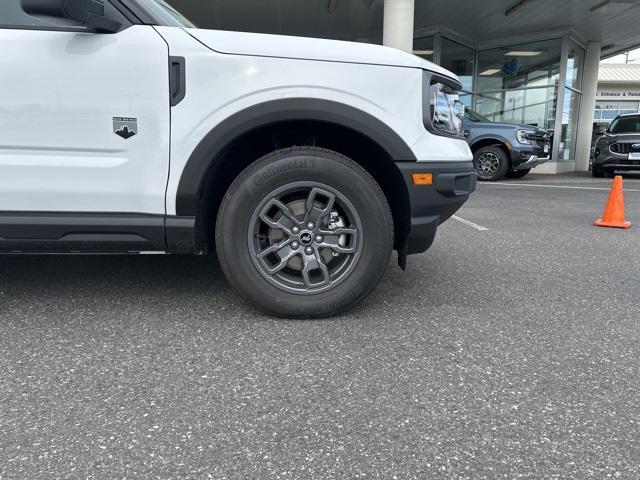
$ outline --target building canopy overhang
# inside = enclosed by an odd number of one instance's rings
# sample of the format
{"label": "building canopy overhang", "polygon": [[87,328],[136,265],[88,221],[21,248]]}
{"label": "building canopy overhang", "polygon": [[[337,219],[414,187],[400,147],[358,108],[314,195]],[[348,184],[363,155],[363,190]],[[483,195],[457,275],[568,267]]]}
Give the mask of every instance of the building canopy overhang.
{"label": "building canopy overhang", "polygon": [[[464,38],[474,48],[488,48],[500,43],[512,43],[513,39],[527,40],[558,34],[570,34],[580,43],[599,42],[603,47],[602,56],[607,57],[640,46],[640,0],[493,0],[489,1],[467,0],[415,0],[415,26],[418,33],[436,29],[445,30]],[[201,27],[208,28],[319,37],[382,43],[382,34],[384,0],[239,0],[229,1],[169,0]]]}

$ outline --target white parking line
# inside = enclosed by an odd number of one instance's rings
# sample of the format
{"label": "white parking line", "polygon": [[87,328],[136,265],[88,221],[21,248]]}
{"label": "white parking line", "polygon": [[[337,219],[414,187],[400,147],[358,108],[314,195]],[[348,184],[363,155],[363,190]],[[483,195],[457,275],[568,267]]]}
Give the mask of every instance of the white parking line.
{"label": "white parking line", "polygon": [[481,226],[462,218],[458,216],[455,215],[451,217],[451,218],[459,222],[469,226],[477,230],[482,231],[488,231],[488,228]]}
{"label": "white parking line", "polygon": [[[516,183],[512,182],[508,183],[502,183],[497,182],[493,183],[482,183],[482,186],[502,186],[511,187],[524,186],[528,187],[549,188],[562,188],[566,189],[587,190],[610,191],[610,187],[588,187],[578,186],[556,185],[533,184],[523,183]],[[627,192],[640,192],[640,189],[633,189],[625,188],[624,191]]]}

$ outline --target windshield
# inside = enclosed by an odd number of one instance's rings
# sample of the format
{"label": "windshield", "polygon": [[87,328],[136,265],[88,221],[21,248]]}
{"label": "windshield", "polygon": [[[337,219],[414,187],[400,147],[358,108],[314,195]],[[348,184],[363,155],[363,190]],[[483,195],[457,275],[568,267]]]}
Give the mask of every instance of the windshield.
{"label": "windshield", "polygon": [[163,0],[138,0],[139,3],[154,16],[158,18],[162,22],[163,26],[182,27],[192,28],[196,26],[192,22]]}
{"label": "windshield", "polygon": [[609,128],[609,132],[614,134],[627,133],[640,133],[640,116],[626,116],[624,117],[619,117],[613,121]]}
{"label": "windshield", "polygon": [[491,123],[492,121],[486,117],[474,111],[467,108],[466,110],[465,108],[465,118],[473,122],[487,122]]}

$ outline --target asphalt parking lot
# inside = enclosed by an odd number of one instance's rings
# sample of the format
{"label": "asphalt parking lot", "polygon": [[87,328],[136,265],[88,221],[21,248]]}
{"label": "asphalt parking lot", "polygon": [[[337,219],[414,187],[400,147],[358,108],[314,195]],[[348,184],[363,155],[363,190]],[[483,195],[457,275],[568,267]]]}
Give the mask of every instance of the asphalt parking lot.
{"label": "asphalt parking lot", "polygon": [[458,217],[486,230],[453,219],[442,228],[432,250],[409,261],[409,272],[403,273],[392,263],[384,281],[367,303],[342,318],[320,321],[279,321],[259,314],[235,298],[214,259],[152,256],[126,257],[0,257],[0,479],[337,478],[576,478],[640,478],[640,177],[625,179],[627,216],[635,225],[628,231],[597,229],[590,224],[601,214],[611,181],[574,174],[552,177],[533,175],[522,180],[482,186]]}

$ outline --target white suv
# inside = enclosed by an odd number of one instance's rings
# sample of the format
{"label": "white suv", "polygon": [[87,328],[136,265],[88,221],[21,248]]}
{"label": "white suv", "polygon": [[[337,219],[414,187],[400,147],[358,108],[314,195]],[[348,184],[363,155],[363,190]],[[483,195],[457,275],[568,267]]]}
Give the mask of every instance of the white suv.
{"label": "white suv", "polygon": [[460,132],[463,110],[457,96],[461,84],[452,73],[410,54],[379,46],[313,39],[197,29],[162,0],[1,0],[0,5],[0,59],[2,63],[0,98],[0,253],[216,253],[227,278],[239,292],[261,308],[276,315],[309,318],[339,314],[363,300],[379,283],[394,248],[404,269],[407,255],[426,251],[433,241],[437,227],[463,205],[476,185],[471,152]]}

